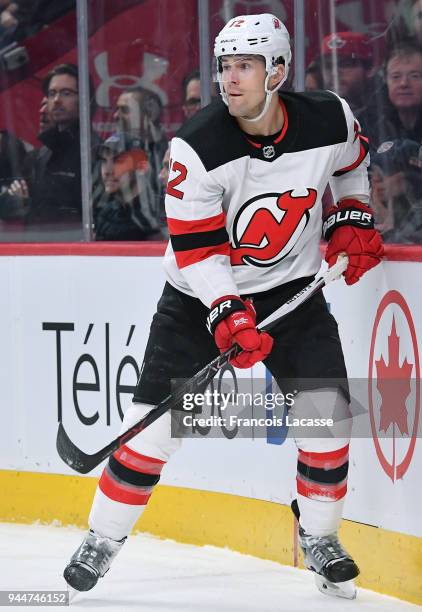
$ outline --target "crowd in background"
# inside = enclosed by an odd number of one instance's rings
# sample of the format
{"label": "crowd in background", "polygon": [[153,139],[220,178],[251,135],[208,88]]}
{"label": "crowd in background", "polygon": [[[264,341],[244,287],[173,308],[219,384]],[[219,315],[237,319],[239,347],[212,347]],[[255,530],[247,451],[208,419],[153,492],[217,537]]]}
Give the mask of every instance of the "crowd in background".
{"label": "crowd in background", "polygon": [[75,8],[76,4],[76,0],[31,0],[0,0],[0,49],[14,42],[16,42],[33,35],[48,24]]}
{"label": "crowd in background", "polygon": [[[383,62],[375,61],[373,41],[363,33],[347,31],[332,32],[322,39],[320,51],[306,68],[305,90],[330,89],[347,100],[369,141],[371,156],[371,201],[377,224],[387,243],[422,243],[422,0],[401,0],[385,37],[386,42]],[[162,124],[163,107],[159,96],[145,87],[122,88],[114,107],[112,134],[103,140],[92,130],[91,137],[93,232],[96,240],[162,240],[168,238],[164,207],[164,196],[169,170],[168,135]],[[7,223],[19,221],[24,229],[48,227],[52,236],[60,227],[81,228],[82,214],[78,68],[72,64],[62,64],[54,67],[43,80],[40,95],[38,146],[29,151],[19,139],[7,130],[0,130],[0,217],[7,232]],[[0,47],[34,25],[36,15],[55,4],[48,1],[0,0]],[[186,76],[180,84],[180,105],[185,120],[189,120],[201,108],[200,73],[196,70]],[[75,2],[60,0],[55,6],[53,20]],[[91,117],[95,112],[95,92],[91,83]]]}
{"label": "crowd in background", "polygon": [[307,66],[305,84],[306,90],[331,89],[346,99],[360,123],[362,132],[369,140],[371,159],[370,173],[371,189],[371,204],[375,212],[377,225],[387,243],[422,243],[422,0],[404,0],[399,3],[392,23],[386,34],[386,42],[383,63],[377,64],[374,60],[373,40],[359,32],[335,32],[325,37],[322,42],[320,54]]}

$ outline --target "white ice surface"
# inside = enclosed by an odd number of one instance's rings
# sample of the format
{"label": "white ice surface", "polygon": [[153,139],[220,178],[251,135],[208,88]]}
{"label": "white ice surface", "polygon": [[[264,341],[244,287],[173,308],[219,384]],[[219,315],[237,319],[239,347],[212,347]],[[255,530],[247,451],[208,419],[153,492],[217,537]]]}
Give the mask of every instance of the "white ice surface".
{"label": "white ice surface", "polygon": [[[130,537],[109,571],[91,592],[76,594],[70,605],[71,610],[106,611],[137,610],[151,612],[253,612],[285,611],[292,612],[328,612],[359,611],[400,612],[420,610],[420,607],[366,590],[358,589],[358,599],[351,601],[328,597],[318,592],[310,572],[283,566],[276,563],[209,546],[203,547],[181,544],[144,535]],[[0,525],[0,590],[64,590],[66,586],[61,573],[71,555],[81,542],[84,532],[78,529],[49,526],[6,524]],[[59,610],[64,608],[48,607],[7,606],[0,609],[42,610]]]}

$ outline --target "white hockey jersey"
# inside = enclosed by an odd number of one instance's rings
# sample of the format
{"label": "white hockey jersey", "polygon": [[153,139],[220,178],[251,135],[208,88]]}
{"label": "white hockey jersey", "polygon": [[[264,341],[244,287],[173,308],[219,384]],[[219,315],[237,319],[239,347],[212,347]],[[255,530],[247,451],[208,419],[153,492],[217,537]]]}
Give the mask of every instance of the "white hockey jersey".
{"label": "white hockey jersey", "polygon": [[242,131],[223,103],[218,101],[203,109],[183,126],[171,143],[170,168],[166,199],[166,209],[170,239],[164,260],[164,267],[169,282],[179,290],[200,299],[209,307],[214,300],[225,295],[246,295],[267,290],[295,279],[316,274],[322,262],[319,247],[322,224],[322,197],[329,182],[335,201],[358,194],[362,201],[368,202],[369,190],[367,171],[368,159],[368,145],[347,103],[331,92],[283,93],[278,97],[286,119],[280,134],[267,137],[250,136]]}

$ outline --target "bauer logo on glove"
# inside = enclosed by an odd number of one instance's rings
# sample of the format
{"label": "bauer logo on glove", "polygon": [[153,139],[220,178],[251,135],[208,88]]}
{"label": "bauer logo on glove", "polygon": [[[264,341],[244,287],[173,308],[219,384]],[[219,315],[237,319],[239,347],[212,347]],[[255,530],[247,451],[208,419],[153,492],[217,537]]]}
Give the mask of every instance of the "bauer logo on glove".
{"label": "bauer logo on glove", "polygon": [[243,301],[239,296],[225,296],[213,302],[207,321],[207,328],[213,335],[220,352],[226,352],[235,342],[244,350],[229,362],[237,368],[249,368],[256,363],[265,359],[271,351],[273,343],[272,337],[267,332],[259,332],[256,326],[256,314],[252,302],[248,300]]}
{"label": "bauer logo on glove", "polygon": [[335,264],[339,255],[344,254],[348,256],[349,263],[344,274],[345,280],[348,285],[353,284],[359,280],[363,274],[380,263],[384,251],[381,237],[379,233],[374,227],[373,215],[370,207],[354,199],[345,199],[339,203],[338,207],[334,207],[329,210],[323,226],[323,235],[328,242],[325,259],[330,267]]}
{"label": "bauer logo on glove", "polygon": [[237,311],[246,311],[246,307],[240,298],[234,297],[236,298],[226,298],[222,301],[220,301],[213,307],[212,307],[206,321],[207,329],[212,335],[219,321],[227,317],[231,313]]}
{"label": "bauer logo on glove", "polygon": [[351,208],[344,210],[337,210],[336,212],[332,212],[326,219],[323,224],[323,234],[327,241],[336,227],[337,228],[343,225],[355,225],[356,227],[367,228],[374,228],[374,221],[372,212],[365,212],[356,208],[351,207]]}

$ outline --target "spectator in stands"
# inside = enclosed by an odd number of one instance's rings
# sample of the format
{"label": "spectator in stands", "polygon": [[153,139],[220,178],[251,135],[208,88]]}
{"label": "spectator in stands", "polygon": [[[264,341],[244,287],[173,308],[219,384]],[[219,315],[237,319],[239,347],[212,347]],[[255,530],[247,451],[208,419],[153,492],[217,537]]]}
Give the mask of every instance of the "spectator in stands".
{"label": "spectator in stands", "polygon": [[364,34],[353,32],[337,32],[324,37],[322,44],[321,66],[324,88],[334,91],[346,99],[355,115],[358,115],[366,109],[370,98],[372,80],[375,71],[373,65],[373,51],[369,40]]}
{"label": "spectator in stands", "polygon": [[48,108],[48,99],[45,95],[41,101],[39,111],[39,128],[38,139],[40,134],[50,128],[54,127],[54,123],[49,113]]}
{"label": "spectator in stands", "polygon": [[[155,198],[153,207],[156,215],[160,207],[161,190],[159,176],[163,158],[168,145],[166,133],[161,123],[162,103],[157,94],[143,87],[136,87],[123,90],[117,100],[115,112],[113,116],[116,123],[116,134],[125,134],[136,149],[142,149],[148,157],[150,171],[148,172],[149,196]],[[103,196],[98,197],[98,186],[94,191],[94,209],[102,206]]]}
{"label": "spectator in stands", "polygon": [[19,7],[17,3],[6,0],[0,0],[0,47],[5,46],[14,40],[16,30],[18,26],[18,17],[17,15]]}
{"label": "spectator in stands", "polygon": [[405,243],[422,242],[422,148],[420,143],[406,139],[386,142],[379,148],[379,152],[372,156],[371,173],[376,176],[372,178],[372,200],[380,214],[377,220],[385,241],[390,242]]}
{"label": "spectator in stands", "polygon": [[375,226],[377,230],[383,234],[394,227],[394,219],[392,207],[392,199],[387,197],[387,192],[385,184],[385,177],[383,171],[377,166],[372,164],[370,168],[370,178],[371,192],[370,201],[371,207],[374,213]]}
{"label": "spectator in stands", "polygon": [[[10,28],[7,34],[7,44],[14,41],[18,41],[24,38],[30,37],[49,24],[63,16],[65,14],[76,9],[76,0],[15,0],[11,2],[7,0],[1,0],[2,4],[9,5],[5,9],[5,16],[10,24]],[[55,35],[64,39],[70,35],[63,26],[60,31],[55,30]],[[2,20],[3,15],[1,15],[0,20]]]}
{"label": "spectator in stands", "polygon": [[159,176],[163,189],[165,190],[167,185],[169,174],[170,151],[170,147],[168,147],[164,156],[161,170]]}
{"label": "spectator in stands", "polygon": [[[0,218],[4,220],[14,219],[24,217],[28,211],[27,210],[26,201],[29,196],[26,183],[26,177],[29,174],[38,153],[36,149],[27,152],[22,142],[14,136],[5,131],[0,131],[0,178],[1,182],[0,193]],[[41,102],[39,112],[39,131],[38,138],[40,138],[41,133],[53,126],[53,124],[47,110],[47,99],[45,96]],[[19,192],[21,195],[25,194],[25,199],[18,196]]]}
{"label": "spectator in stands", "polygon": [[169,168],[170,160],[170,147],[168,147],[164,156],[161,170],[159,174],[159,177],[161,185],[161,193],[159,209],[159,219],[161,231],[164,238],[168,239],[169,236],[168,231],[165,208],[165,194],[169,175],[170,167]]}
{"label": "spectator in stands", "polygon": [[[6,193],[13,181],[19,179],[23,176],[25,159],[27,154],[24,145],[21,140],[7,130],[0,130],[0,194]],[[4,218],[8,216],[5,207],[0,212],[0,217]]]}
{"label": "spectator in stands", "polygon": [[194,70],[187,75],[183,80],[182,84],[183,92],[183,112],[186,120],[195,115],[201,109],[201,97],[200,74],[199,70]]}
{"label": "spectator in stands", "polygon": [[390,50],[404,42],[411,42],[422,45],[422,0],[401,0],[398,4],[394,14],[393,21],[386,34],[387,48]]}
{"label": "spectator in stands", "polygon": [[[43,145],[30,159],[30,166],[27,170],[25,179],[12,183],[8,194],[9,198],[15,198],[16,210],[24,208],[27,227],[32,227],[46,224],[56,224],[56,227],[75,225],[80,225],[82,217],[80,139],[79,123],[78,68],[72,64],[60,64],[48,73],[43,82],[43,92],[47,100],[47,108],[40,115],[40,130],[39,139]],[[93,133],[92,138],[94,145],[98,144],[98,139]],[[94,110],[95,103],[92,95],[92,107]]]}
{"label": "spectator in stands", "polygon": [[408,139],[422,143],[422,47],[411,42],[405,42],[390,51],[386,59],[385,70],[385,77],[387,88],[387,92],[383,107],[379,112],[377,121],[369,121],[364,118],[358,118],[364,122],[372,151],[376,151],[384,142],[400,139]]}
{"label": "spectator in stands", "polygon": [[310,63],[306,69],[305,74],[305,91],[311,91],[320,90],[324,89],[324,84],[322,76],[321,65],[319,59],[315,59]]}
{"label": "spectator in stands", "polygon": [[147,240],[159,240],[163,238],[159,228],[158,211],[156,205],[157,200],[152,185],[151,177],[152,169],[148,155],[143,148],[138,148],[138,139],[134,140],[126,133],[116,133],[109,137],[98,149],[98,154],[101,161],[101,173],[104,184],[104,194],[94,212],[96,240],[118,240],[122,241]]}
{"label": "spectator in stands", "polygon": [[162,160],[168,145],[166,134],[161,122],[162,105],[159,96],[153,92],[142,87],[125,89],[118,98],[115,112],[113,117],[116,122],[117,132],[129,134],[131,138],[140,140],[144,149],[148,153],[156,184],[156,189],[158,194],[158,176],[161,166]]}
{"label": "spectator in stands", "polygon": [[1,28],[6,30],[17,25],[18,22],[16,16],[19,7],[17,3],[9,0],[2,0],[0,3],[0,10],[1,8],[0,17],[0,24]]}

